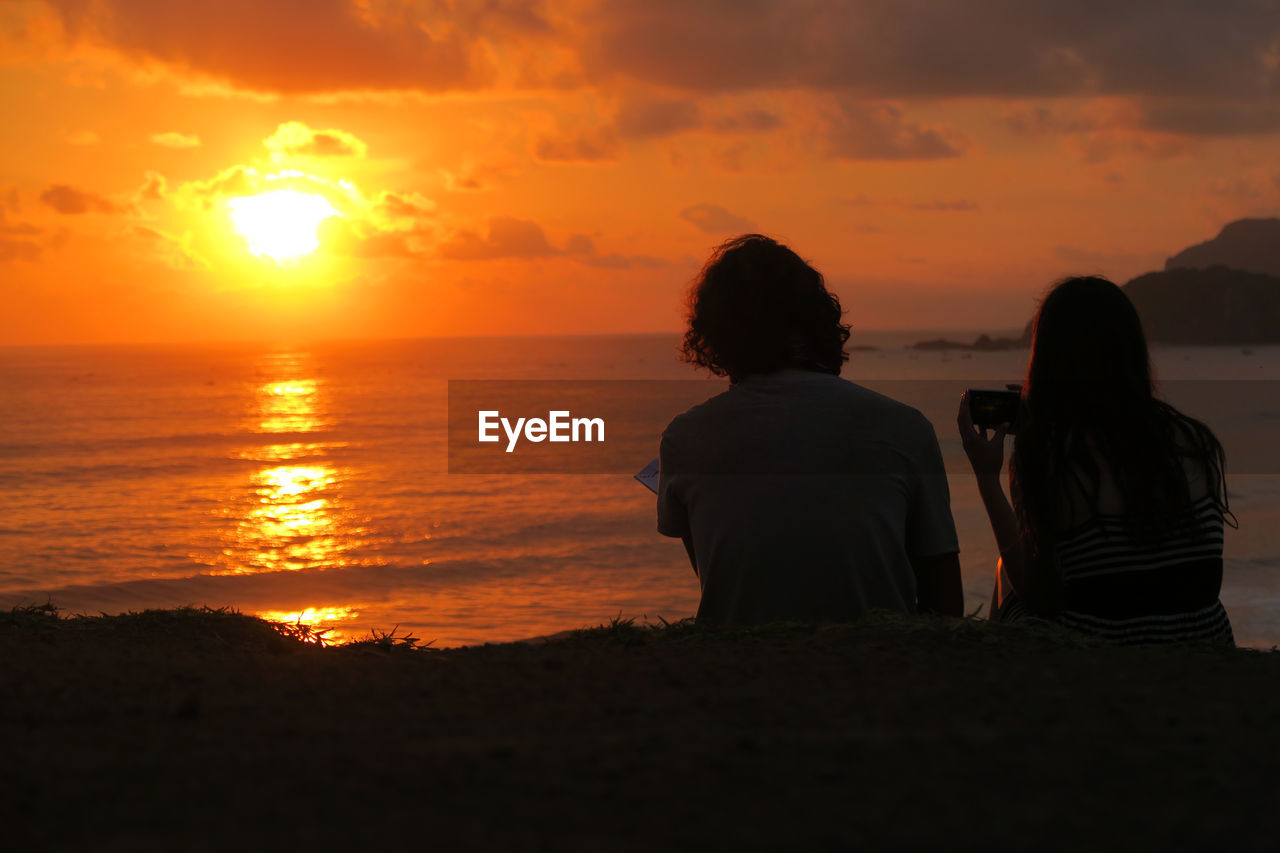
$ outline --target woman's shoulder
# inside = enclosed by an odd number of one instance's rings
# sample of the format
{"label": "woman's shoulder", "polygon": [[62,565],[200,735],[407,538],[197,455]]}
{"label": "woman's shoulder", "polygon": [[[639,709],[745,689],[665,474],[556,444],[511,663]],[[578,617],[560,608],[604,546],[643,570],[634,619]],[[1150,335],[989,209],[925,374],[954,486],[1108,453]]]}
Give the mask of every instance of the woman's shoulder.
{"label": "woman's shoulder", "polygon": [[1223,475],[1221,447],[1213,433],[1208,426],[1165,403],[1171,425],[1171,430],[1174,444],[1180,454],[1183,471],[1186,476],[1191,500],[1195,501],[1214,495]]}

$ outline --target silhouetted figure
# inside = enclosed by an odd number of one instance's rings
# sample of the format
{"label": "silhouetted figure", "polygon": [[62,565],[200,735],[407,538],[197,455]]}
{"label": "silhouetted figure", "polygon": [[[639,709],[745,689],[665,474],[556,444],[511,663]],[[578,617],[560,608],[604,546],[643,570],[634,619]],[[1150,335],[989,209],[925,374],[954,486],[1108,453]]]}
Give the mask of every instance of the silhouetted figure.
{"label": "silhouetted figure", "polygon": [[1001,552],[992,606],[994,618],[1013,619],[1036,616],[1119,642],[1146,643],[1194,640],[1233,643],[1230,623],[1220,600],[1224,516],[1231,519],[1226,498],[1223,449],[1209,428],[1155,397],[1147,345],[1138,314],[1123,290],[1103,278],[1066,279],[1051,290],[1037,312],[1023,397],[1022,421],[1016,425],[1010,468],[1010,504],[1000,483],[1007,424],[988,432],[973,427],[966,399],[962,399],[957,423]]}
{"label": "silhouetted figure", "polygon": [[762,235],[744,235],[719,246],[693,288],[683,355],[689,362],[730,378],[730,389],[676,417],[662,434],[658,507],[658,531],[684,541],[702,588],[698,619],[725,624],[854,619],[876,608],[910,612],[921,609],[962,616],[963,603],[955,532],[941,455],[932,426],[918,411],[839,377],[849,333],[837,298],[826,289],[822,276],[788,248]]}

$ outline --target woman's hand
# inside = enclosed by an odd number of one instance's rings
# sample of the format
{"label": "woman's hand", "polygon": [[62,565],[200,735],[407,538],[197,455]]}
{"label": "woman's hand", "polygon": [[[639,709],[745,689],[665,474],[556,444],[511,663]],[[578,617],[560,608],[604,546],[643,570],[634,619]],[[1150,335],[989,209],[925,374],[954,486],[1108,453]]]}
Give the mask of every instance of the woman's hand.
{"label": "woman's hand", "polygon": [[1008,433],[1011,425],[1007,423],[997,426],[988,438],[987,430],[976,427],[972,421],[967,391],[962,393],[957,421],[964,448],[975,474],[980,478],[987,477],[998,477],[1003,466],[1004,456],[1004,438]]}

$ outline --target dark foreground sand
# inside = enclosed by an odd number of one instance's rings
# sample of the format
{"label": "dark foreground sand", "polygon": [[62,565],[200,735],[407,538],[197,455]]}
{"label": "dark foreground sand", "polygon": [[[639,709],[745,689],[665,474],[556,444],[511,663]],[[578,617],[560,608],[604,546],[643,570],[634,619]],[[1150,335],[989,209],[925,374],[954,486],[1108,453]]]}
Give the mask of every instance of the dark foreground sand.
{"label": "dark foreground sand", "polygon": [[0,847],[7,849],[683,850],[720,848],[917,849],[1276,849],[1280,844],[1280,654],[1258,652],[1100,648],[977,621],[880,619],[854,625],[719,632],[688,627],[651,631],[619,626],[542,642],[420,652],[386,643],[323,649],[281,637],[264,622],[232,614],[167,611],[107,619],[59,621],[37,614],[0,615]]}

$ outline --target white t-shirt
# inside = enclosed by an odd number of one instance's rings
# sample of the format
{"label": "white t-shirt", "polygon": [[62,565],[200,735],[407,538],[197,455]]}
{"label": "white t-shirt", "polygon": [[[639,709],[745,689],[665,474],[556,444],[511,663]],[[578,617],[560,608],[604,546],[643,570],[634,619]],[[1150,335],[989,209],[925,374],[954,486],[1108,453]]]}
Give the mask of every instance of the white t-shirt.
{"label": "white t-shirt", "polygon": [[958,552],[941,452],[931,424],[917,410],[833,375],[796,369],[752,376],[675,418],[662,434],[657,529],[666,536],[692,538],[702,590],[698,618],[724,624],[855,619],[873,608],[915,612],[916,583],[909,559]]}

